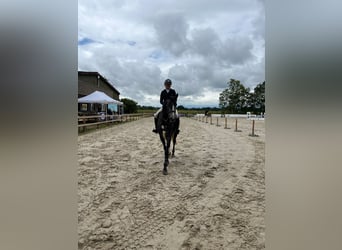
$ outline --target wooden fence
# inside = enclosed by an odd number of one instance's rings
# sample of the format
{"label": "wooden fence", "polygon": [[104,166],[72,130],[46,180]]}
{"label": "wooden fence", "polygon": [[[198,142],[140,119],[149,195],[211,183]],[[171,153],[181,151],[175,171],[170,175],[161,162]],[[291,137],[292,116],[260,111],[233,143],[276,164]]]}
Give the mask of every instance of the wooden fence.
{"label": "wooden fence", "polygon": [[140,113],[138,114],[133,114],[113,115],[102,115],[82,116],[78,116],[78,130],[79,132],[83,132],[85,131],[87,127],[92,127],[96,126],[98,129],[100,125],[105,124],[121,123],[126,122],[138,120],[145,117],[151,117],[154,115],[151,113]]}
{"label": "wooden fence", "polygon": [[[214,124],[218,127],[222,126],[220,125],[221,121],[224,120],[223,125],[222,123],[224,129],[230,129],[229,125],[228,127],[229,120],[232,120],[234,123],[234,132],[241,132],[240,128],[239,130],[238,127],[238,122],[239,118],[242,119],[241,117],[237,116],[223,116],[225,117],[217,116],[214,117],[212,116],[197,115],[192,117],[192,119],[193,119],[200,122],[210,123],[210,125],[214,125]],[[245,120],[250,120],[251,124],[251,134],[250,132],[249,136],[259,136],[255,134],[255,120],[264,120],[264,118],[251,117],[253,118],[248,118]]]}

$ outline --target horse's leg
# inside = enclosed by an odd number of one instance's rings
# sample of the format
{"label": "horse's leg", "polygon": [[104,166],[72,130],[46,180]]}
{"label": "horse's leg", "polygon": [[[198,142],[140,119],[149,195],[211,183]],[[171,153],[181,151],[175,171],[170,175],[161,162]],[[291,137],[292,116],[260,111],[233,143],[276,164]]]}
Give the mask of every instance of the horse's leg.
{"label": "horse's leg", "polygon": [[166,176],[167,172],[167,166],[169,165],[168,156],[168,151],[167,150],[163,151],[165,152],[164,157],[164,163],[163,174],[165,174]]}
{"label": "horse's leg", "polygon": [[[159,133],[160,139],[163,145],[164,152],[164,156],[166,153],[167,151],[168,153],[167,149],[166,142],[162,131],[159,131]],[[166,175],[167,175],[167,169],[168,161],[165,159],[167,159],[165,156],[164,162],[163,174]]]}
{"label": "horse's leg", "polygon": [[176,142],[177,132],[174,132],[173,139],[172,137],[173,141],[172,156],[173,158],[174,156],[175,150],[175,146]]}
{"label": "horse's leg", "polygon": [[164,163],[163,174],[166,175],[168,174],[167,167],[169,163],[168,158],[168,153],[167,152],[169,151],[165,150],[164,153],[165,151],[164,158],[165,156]]}
{"label": "horse's leg", "polygon": [[167,167],[169,164],[169,154],[171,138],[170,131],[166,131],[166,146],[164,151],[165,155],[164,153],[165,158],[164,161],[164,167],[163,172],[166,176],[167,172]]}
{"label": "horse's leg", "polygon": [[160,131],[159,134],[161,142],[162,142],[164,151],[166,150],[166,145],[164,136],[162,131]]}
{"label": "horse's leg", "polygon": [[176,123],[175,130],[174,128],[173,135],[173,139],[172,137],[173,141],[173,145],[172,154],[172,158],[174,155],[175,149],[176,139],[179,132],[179,125],[180,123],[179,118],[177,118]]}
{"label": "horse's leg", "polygon": [[171,135],[169,132],[169,135],[167,137],[167,154],[168,156],[172,153],[170,151],[171,141]]}

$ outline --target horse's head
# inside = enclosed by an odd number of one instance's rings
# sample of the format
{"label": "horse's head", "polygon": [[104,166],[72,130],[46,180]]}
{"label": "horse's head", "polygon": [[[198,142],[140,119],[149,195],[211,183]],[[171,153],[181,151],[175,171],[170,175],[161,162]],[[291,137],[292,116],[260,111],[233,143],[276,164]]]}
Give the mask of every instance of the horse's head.
{"label": "horse's head", "polygon": [[168,100],[165,101],[163,109],[164,114],[167,119],[171,121],[171,122],[176,120],[177,116],[176,115],[176,109],[175,105],[173,101],[168,99]]}

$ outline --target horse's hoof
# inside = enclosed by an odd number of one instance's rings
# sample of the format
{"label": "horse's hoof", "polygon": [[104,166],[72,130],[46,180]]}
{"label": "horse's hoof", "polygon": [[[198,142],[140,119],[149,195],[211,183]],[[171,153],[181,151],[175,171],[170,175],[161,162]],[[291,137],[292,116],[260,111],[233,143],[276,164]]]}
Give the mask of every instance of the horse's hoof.
{"label": "horse's hoof", "polygon": [[164,175],[168,175],[168,173],[167,169],[163,169],[163,173]]}

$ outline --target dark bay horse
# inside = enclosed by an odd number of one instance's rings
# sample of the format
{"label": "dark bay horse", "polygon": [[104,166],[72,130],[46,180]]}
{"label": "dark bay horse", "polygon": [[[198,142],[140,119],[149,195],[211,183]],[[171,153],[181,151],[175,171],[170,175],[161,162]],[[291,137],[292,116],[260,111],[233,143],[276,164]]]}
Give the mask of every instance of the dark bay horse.
{"label": "dark bay horse", "polygon": [[[174,156],[176,140],[177,136],[179,132],[179,119],[176,114],[176,109],[174,103],[170,100],[166,100],[163,106],[163,111],[159,113],[158,118],[158,127],[160,128],[157,128],[160,138],[164,148],[164,156],[165,154],[164,163],[163,174],[166,175],[168,174],[167,167],[169,164],[169,155]],[[170,149],[171,141],[172,139],[173,146],[172,150],[172,154],[170,153]]]}

